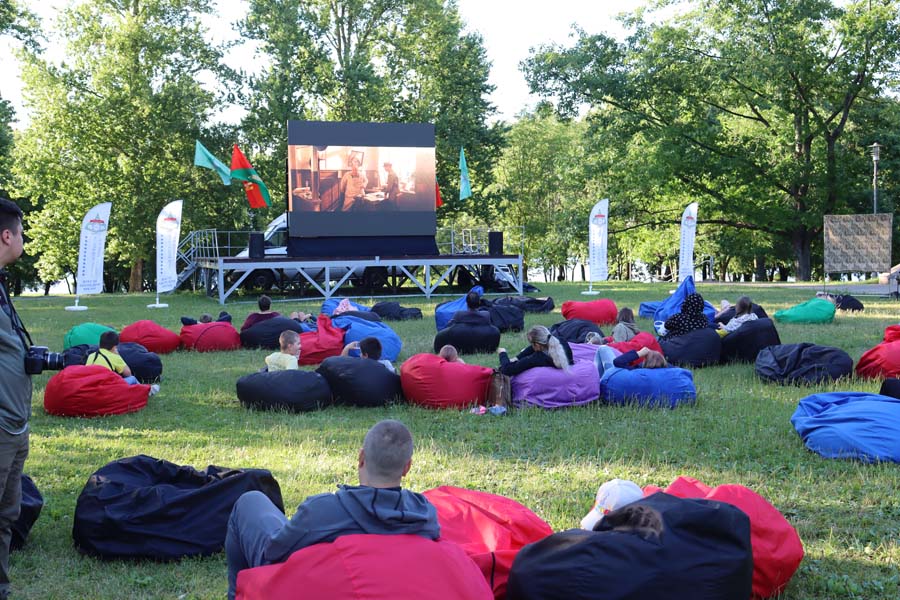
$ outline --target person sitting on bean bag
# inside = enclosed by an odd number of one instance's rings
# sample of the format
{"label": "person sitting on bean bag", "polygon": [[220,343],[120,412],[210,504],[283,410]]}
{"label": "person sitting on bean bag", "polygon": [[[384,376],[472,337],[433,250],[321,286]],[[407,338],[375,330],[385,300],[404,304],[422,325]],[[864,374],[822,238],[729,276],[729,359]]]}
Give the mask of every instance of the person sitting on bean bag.
{"label": "person sitting on bean bag", "polygon": [[705,306],[703,297],[697,292],[687,295],[682,305],[680,312],[668,318],[664,323],[664,327],[666,331],[666,336],[671,337],[683,335],[692,331],[705,328],[709,326],[709,321],[703,311]]}
{"label": "person sitting on bean bag", "polygon": [[[181,322],[183,326],[195,325],[199,323],[209,323],[213,322],[212,314],[204,313],[200,315],[199,319],[195,319],[191,317],[183,316],[180,318]],[[227,311],[220,311],[218,318],[214,321],[219,322],[226,322],[230,323],[232,321],[232,317]]]}
{"label": "person sitting on bean bag", "polygon": [[[102,366],[121,375],[129,385],[134,385],[139,383],[138,379],[133,375],[130,368],[118,353],[117,347],[119,342],[119,335],[114,331],[107,331],[101,334],[99,342],[99,347],[97,351],[88,355],[85,364]],[[160,389],[158,384],[153,384],[150,391],[150,395],[157,393]]]}
{"label": "person sitting on bean bag", "polygon": [[460,318],[464,321],[472,323],[472,316],[475,315],[481,316],[487,325],[491,324],[490,312],[481,309],[481,298],[477,291],[469,291],[465,298],[467,309],[464,311],[456,311],[447,326],[451,326]]}
{"label": "person sitting on bean bag", "polygon": [[294,370],[299,368],[298,361],[301,351],[301,341],[300,336],[297,332],[290,330],[284,330],[279,337],[279,341],[280,351],[275,352],[267,356],[265,360],[267,368],[269,372],[285,370]]}
{"label": "person sitting on bean bag", "polygon": [[271,298],[266,295],[261,295],[258,301],[259,312],[254,312],[249,314],[239,330],[242,332],[256,324],[274,317],[280,316],[280,313],[270,310],[271,306]]}
{"label": "person sitting on bean bag", "polygon": [[568,370],[569,365],[573,365],[574,361],[569,343],[552,336],[546,326],[536,325],[527,330],[526,339],[530,345],[520,352],[515,359],[510,360],[505,348],[497,348],[500,362],[499,372],[505,375],[513,376],[535,367],[552,367],[563,370]]}
{"label": "person sitting on bean bag", "polygon": [[350,356],[350,351],[359,351],[361,358],[374,360],[380,363],[392,373],[396,373],[394,366],[389,360],[381,359],[382,349],[381,342],[375,337],[369,336],[357,342],[351,342],[345,345],[341,352],[341,356]]}
{"label": "person sitting on bean bag", "polygon": [[309,497],[301,504],[290,521],[264,494],[254,491],[243,494],[234,505],[228,523],[225,546],[228,569],[228,598],[234,599],[238,572],[244,569],[286,561],[296,551],[315,544],[333,541],[342,536],[351,534],[416,535],[435,541],[441,534],[436,509],[425,496],[401,488],[401,481],[411,468],[413,449],[413,436],[404,424],[395,420],[383,420],[372,427],[367,433],[358,456],[359,486],[340,485],[336,493],[324,493]]}
{"label": "person sitting on bean bag", "polygon": [[458,363],[465,364],[465,362],[459,355],[457,349],[453,345],[447,344],[442,347],[439,352],[438,355],[442,358],[448,362],[454,362]]}
{"label": "person sitting on bean bag", "polygon": [[738,300],[735,306],[735,317],[729,320],[727,324],[718,323],[717,333],[723,338],[730,333],[735,331],[741,327],[744,323],[757,320],[758,316],[752,310],[753,305],[751,299],[747,296],[741,296]]}
{"label": "person sitting on bean bag", "polygon": [[617,314],[617,322],[612,331],[612,342],[627,342],[640,332],[635,323],[633,310],[627,307],[622,307]]}
{"label": "person sitting on bean bag", "polygon": [[[594,360],[601,378],[614,368],[631,370],[637,368],[665,368],[669,366],[664,356],[659,352],[643,347],[638,350],[631,350],[616,356],[612,349],[606,346],[601,346],[596,353]],[[636,362],[644,359],[640,364]]]}
{"label": "person sitting on bean bag", "polygon": [[598,490],[595,503],[590,512],[580,522],[581,529],[593,531],[595,527],[603,518],[606,514],[623,507],[644,497],[643,491],[638,485],[631,481],[616,478],[608,481],[601,485]]}

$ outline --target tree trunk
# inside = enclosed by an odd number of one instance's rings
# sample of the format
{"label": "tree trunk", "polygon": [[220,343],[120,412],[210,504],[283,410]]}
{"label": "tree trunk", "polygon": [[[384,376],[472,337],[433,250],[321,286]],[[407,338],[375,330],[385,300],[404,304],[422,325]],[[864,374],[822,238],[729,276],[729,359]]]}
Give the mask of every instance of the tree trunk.
{"label": "tree trunk", "polygon": [[52,286],[52,282],[45,282],[44,285],[44,296],[48,296],[51,288]]}
{"label": "tree trunk", "polygon": [[138,293],[142,292],[143,274],[143,259],[139,259],[132,264],[129,280],[129,285],[128,289],[129,293]]}
{"label": "tree trunk", "polygon": [[779,275],[779,279],[783,282],[787,282],[790,272],[788,267],[783,265],[779,265],[778,268]]}
{"label": "tree trunk", "polygon": [[580,266],[581,272],[582,281],[586,281],[587,279],[585,267],[585,264],[582,262]]}
{"label": "tree trunk", "polygon": [[794,267],[795,277],[797,281],[811,281],[811,232],[805,227],[794,230],[792,234],[792,245],[794,253]]}
{"label": "tree trunk", "polygon": [[757,281],[767,281],[767,269],[765,261],[765,257],[762,255],[757,255],[755,258],[755,268]]}
{"label": "tree trunk", "polygon": [[566,269],[565,265],[558,265],[557,268],[557,281],[562,282],[566,281]]}

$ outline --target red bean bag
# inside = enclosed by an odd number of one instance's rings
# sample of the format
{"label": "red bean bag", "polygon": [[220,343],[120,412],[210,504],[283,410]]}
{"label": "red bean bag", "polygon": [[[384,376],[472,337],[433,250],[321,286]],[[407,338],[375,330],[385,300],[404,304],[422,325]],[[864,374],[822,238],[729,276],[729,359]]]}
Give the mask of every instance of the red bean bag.
{"label": "red bean bag", "polygon": [[181,342],[186,350],[195,350],[199,352],[207,352],[235,350],[241,348],[240,336],[238,332],[230,322],[209,322],[183,326],[180,334]]}
{"label": "red bean bag", "polygon": [[437,355],[424,353],[411,357],[402,364],[400,372],[402,389],[405,396],[411,403],[430,408],[463,408],[476,404],[484,404],[487,394],[493,370],[483,366],[449,362]]}
{"label": "red bean bag", "polygon": [[856,374],[862,378],[888,378],[900,376],[900,341],[881,343],[863,354],[856,365]]}
{"label": "red bean bag", "polygon": [[887,342],[900,341],[900,325],[893,325],[887,327],[884,332],[883,342]]}
{"label": "red bean bag", "polygon": [[652,485],[644,488],[645,497],[660,491],[682,498],[699,498],[719,501],[735,506],[745,513],[750,519],[751,539],[754,566],[752,591],[755,598],[767,598],[782,592],[799,566],[804,556],[803,545],[796,531],[779,511],[763,497],[744,486],[733,484],[723,485],[712,488],[693,478],[682,476],[675,479],[664,491]]}
{"label": "red bean bag", "polygon": [[580,301],[567,301],[562,304],[561,311],[565,319],[582,319],[602,325],[616,323],[618,310],[614,302],[608,299],[598,299],[600,300],[582,302]]}
{"label": "red bean bag", "polygon": [[484,492],[447,486],[442,486],[423,493],[436,508],[441,529],[441,539],[459,544],[479,567],[486,581],[491,584],[495,598],[501,599],[506,597],[507,582],[514,559],[523,546],[540,540],[552,534],[552,528],[528,508],[509,498]]}
{"label": "red bean bag", "polygon": [[[639,351],[643,346],[661,353],[664,353],[657,339],[651,334],[647,332],[640,332],[631,339],[625,342],[613,342],[608,344],[609,347],[614,348],[623,354],[631,350]],[[638,365],[643,361],[643,357],[633,363]]]}
{"label": "red bean bag", "polygon": [[120,334],[120,341],[142,344],[148,351],[158,354],[166,354],[177,350],[181,344],[181,340],[178,334],[150,320],[141,320],[124,327]]}
{"label": "red bean bag", "polygon": [[143,409],[148,401],[150,386],[141,384],[130,385],[118,374],[101,365],[76,365],[67,367],[53,376],[47,383],[44,394],[44,408],[47,413],[60,416],[92,417],[130,413]]}
{"label": "red bean bag", "polygon": [[444,541],[434,541],[415,535],[377,535],[356,534],[342,536],[330,543],[321,543],[296,551],[283,563],[242,570],[237,575],[236,600],[293,600],[297,598],[357,600],[390,600],[412,598],[419,600],[491,600],[491,590],[476,566],[457,545]]}
{"label": "red bean bag", "polygon": [[317,319],[317,331],[301,333],[301,355],[298,361],[300,365],[313,365],[321,363],[326,357],[339,356],[343,348],[345,331],[333,325],[330,317],[321,313]]}

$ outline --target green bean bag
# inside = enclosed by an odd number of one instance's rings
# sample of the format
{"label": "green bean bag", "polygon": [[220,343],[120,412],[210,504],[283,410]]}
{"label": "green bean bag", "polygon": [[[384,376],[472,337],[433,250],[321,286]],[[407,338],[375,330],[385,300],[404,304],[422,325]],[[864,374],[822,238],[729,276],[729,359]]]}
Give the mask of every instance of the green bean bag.
{"label": "green bean bag", "polygon": [[64,338],[64,350],[82,344],[98,346],[100,337],[105,331],[115,331],[113,328],[95,323],[87,322],[72,327],[66,334]]}
{"label": "green bean bag", "polygon": [[781,310],[775,313],[774,317],[777,321],[787,323],[828,323],[833,321],[836,310],[835,304],[827,300],[819,298],[813,298],[813,299],[787,309]]}

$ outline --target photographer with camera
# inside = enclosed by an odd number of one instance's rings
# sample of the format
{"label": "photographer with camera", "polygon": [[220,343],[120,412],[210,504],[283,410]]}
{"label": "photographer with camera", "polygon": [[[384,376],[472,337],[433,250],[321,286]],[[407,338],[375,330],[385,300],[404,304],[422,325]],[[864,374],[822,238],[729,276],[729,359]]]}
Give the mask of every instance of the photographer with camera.
{"label": "photographer with camera", "polygon": [[21,500],[21,476],[29,447],[28,421],[31,411],[32,381],[25,367],[30,345],[26,344],[27,333],[13,306],[7,285],[5,267],[15,262],[23,253],[23,212],[8,199],[0,198],[0,600],[7,598],[9,591],[9,549],[12,525],[19,516]]}

